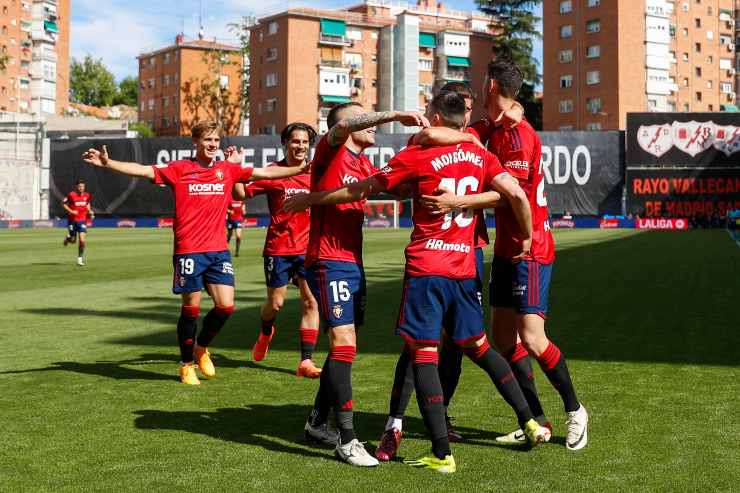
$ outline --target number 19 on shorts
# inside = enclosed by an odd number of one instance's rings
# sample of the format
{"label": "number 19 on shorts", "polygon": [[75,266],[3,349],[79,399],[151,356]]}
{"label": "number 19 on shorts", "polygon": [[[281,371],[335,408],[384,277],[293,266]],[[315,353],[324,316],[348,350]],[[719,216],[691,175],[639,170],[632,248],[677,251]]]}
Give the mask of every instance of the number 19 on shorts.
{"label": "number 19 on shorts", "polygon": [[180,275],[189,275],[193,274],[195,265],[194,259],[190,258],[179,258]]}

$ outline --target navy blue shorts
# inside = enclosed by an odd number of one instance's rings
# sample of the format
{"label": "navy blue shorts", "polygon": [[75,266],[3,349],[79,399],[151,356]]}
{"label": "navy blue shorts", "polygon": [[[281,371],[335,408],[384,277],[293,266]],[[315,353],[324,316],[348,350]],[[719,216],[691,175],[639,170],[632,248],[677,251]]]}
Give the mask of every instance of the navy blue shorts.
{"label": "navy blue shorts", "polygon": [[227,219],[226,224],[227,229],[231,230],[232,229],[242,228],[242,226],[241,221],[233,220],[228,220]]}
{"label": "navy blue shorts", "polygon": [[306,269],[306,279],[313,294],[319,304],[319,308],[324,328],[331,328],[339,326],[353,324],[358,327],[364,323],[364,315],[366,304],[366,282],[363,267],[353,262],[325,260],[316,262]]}
{"label": "navy blue shorts", "polygon": [[484,254],[484,249],[480,247],[475,249],[476,261],[476,281],[477,291],[479,303],[482,307],[483,283],[484,275],[485,271]]}
{"label": "navy blue shorts", "polygon": [[68,225],[67,229],[70,237],[74,237],[79,233],[87,233],[87,226],[85,221],[68,221]]}
{"label": "navy blue shorts", "polygon": [[296,278],[306,278],[306,271],[304,266],[305,256],[301,255],[294,255],[292,256],[264,256],[264,263],[265,282],[267,287],[277,288],[285,286],[292,282],[296,283]]}
{"label": "navy blue shorts", "polygon": [[500,308],[512,308],[523,314],[537,314],[543,317],[547,315],[549,288],[553,264],[543,264],[533,261],[522,261],[514,264],[504,257],[494,257],[492,262],[489,288],[490,306]]}
{"label": "navy blue shorts", "polygon": [[177,294],[197,292],[203,289],[206,284],[217,284],[234,286],[234,275],[230,252],[226,250],[217,252],[193,253],[173,255],[174,276],[173,281],[173,293]]}
{"label": "navy blue shorts", "polygon": [[476,279],[457,280],[438,276],[427,276],[423,277],[407,277],[404,282],[404,289],[395,332],[409,342],[435,344],[439,343],[442,326],[454,342],[461,343],[480,338],[485,332],[482,309],[478,299]]}

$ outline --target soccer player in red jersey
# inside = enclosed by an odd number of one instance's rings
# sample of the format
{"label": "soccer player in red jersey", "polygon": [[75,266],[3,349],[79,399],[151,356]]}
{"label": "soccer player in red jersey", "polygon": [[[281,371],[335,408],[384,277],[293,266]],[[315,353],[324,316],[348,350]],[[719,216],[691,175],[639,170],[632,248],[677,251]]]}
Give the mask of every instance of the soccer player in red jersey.
{"label": "soccer player in red jersey", "polygon": [[[307,283],[304,265],[309,236],[310,218],[308,211],[288,212],[283,210],[283,202],[295,194],[310,192],[311,175],[306,172],[280,180],[269,180],[253,182],[246,186],[236,185],[234,195],[238,197],[253,197],[260,194],[267,195],[271,221],[267,232],[263,253],[267,298],[260,311],[261,329],[252,351],[253,360],[260,361],[265,358],[275,331],[274,321],[283,306],[289,283],[293,282],[299,288],[302,306],[302,314],[299,332],[300,337],[301,359],[295,375],[310,378],[318,378],[322,371],[311,361],[317,340],[319,323],[318,305]],[[302,167],[308,161],[310,148],[316,136],[315,130],[309,125],[298,122],[286,126],[281,133],[281,141],[285,148],[285,158],[270,165],[284,167]]]}
{"label": "soccer player in red jersey", "polygon": [[[351,371],[356,352],[355,328],[363,323],[365,303],[365,279],[362,264],[362,228],[364,221],[364,199],[358,199],[345,204],[312,207],[309,240],[305,263],[308,283],[319,304],[320,316],[329,336],[330,350],[322,370],[319,387],[314,406],[304,428],[307,438],[336,445],[335,454],[342,460],[356,466],[376,466],[379,462],[367,452],[354,434]],[[311,191],[331,190],[348,183],[359,182],[374,173],[374,169],[363,151],[375,142],[375,125],[396,121],[408,126],[422,126],[428,123],[422,115],[412,112],[381,112],[365,113],[359,103],[345,103],[333,108],[326,119],[330,129],[319,141],[312,163],[311,176]],[[332,407],[334,411],[335,421],[340,433],[328,425],[328,414]]]}
{"label": "soccer player in red jersey", "polygon": [[[175,200],[174,243],[173,265],[174,269],[173,293],[181,295],[182,305],[177,331],[181,357],[180,379],[184,384],[196,385],[200,382],[195,372],[196,362],[202,375],[208,378],[215,376],[215,370],[207,348],[234,310],[234,274],[226,239],[224,220],[234,183],[255,180],[284,178],[301,172],[303,168],[289,168],[273,167],[261,169],[242,167],[243,153],[231,147],[226,150],[227,161],[215,160],[220,143],[219,128],[217,122],[201,122],[192,127],[192,137],[196,150],[195,158],[148,166],[109,159],[105,145],[102,150],[90,149],[83,154],[83,160],[92,165],[106,168],[129,176],[147,178],[156,184],[166,185],[172,188]],[[205,316],[202,328],[196,339],[197,323],[200,309],[201,291],[205,286],[214,301],[214,308]]]}
{"label": "soccer player in red jersey", "polygon": [[227,220],[226,224],[227,232],[227,244],[229,244],[232,236],[234,233],[236,238],[235,253],[235,257],[239,256],[241,242],[242,222],[244,219],[245,206],[243,201],[239,200],[231,200],[227,210]]}
{"label": "soccer player in red jersey", "polygon": [[[523,237],[509,208],[501,207],[496,208],[496,237],[491,271],[490,302],[492,309],[492,333],[498,349],[509,361],[531,407],[540,423],[549,426],[538,398],[528,354],[533,354],[543,371],[562,398],[567,416],[566,447],[570,450],[579,450],[587,445],[588,412],[578,401],[565,359],[560,350],[547,336],[545,327],[551,271],[555,258],[554,242],[549,222],[541,157],[541,143],[538,135],[528,122],[524,121],[515,127],[502,126],[485,119],[473,125],[468,131],[478,140],[488,143],[488,148],[499,157],[507,171],[518,180],[528,197],[533,213],[534,226],[531,249],[523,261],[517,262],[512,258],[521,248]],[[489,115],[496,115],[514,99],[522,83],[522,74],[517,65],[506,57],[489,63],[487,86],[487,106]],[[424,198],[429,205],[441,210],[457,207],[491,207],[496,199],[485,195],[461,198],[445,194],[441,196]],[[501,443],[520,443],[524,438],[520,429],[498,439]]]}
{"label": "soccer player in red jersey", "polygon": [[70,243],[74,243],[79,235],[77,266],[84,266],[84,255],[86,243],[87,222],[88,216],[92,221],[94,214],[91,204],[92,197],[90,193],[85,190],[86,186],[82,179],[77,181],[75,191],[70,192],[62,201],[62,205],[68,214],[68,231],[63,243],[65,247]]}
{"label": "soccer player in red jersey", "polygon": [[[520,423],[534,444],[544,441],[550,431],[537,424],[516,381],[511,374],[511,369],[501,355],[491,349],[485,334],[482,311],[477,292],[475,257],[475,227],[476,217],[472,211],[460,211],[443,215],[435,214],[424,208],[414,207],[414,228],[406,250],[406,271],[403,296],[397,324],[397,332],[406,342],[406,351],[412,355],[415,388],[420,409],[431,438],[433,455],[404,462],[415,467],[427,468],[444,473],[454,473],[456,466],[450,450],[444,414],[442,389],[437,367],[438,357],[437,349],[443,324],[449,336],[472,360],[489,374],[498,389],[515,411]],[[474,143],[434,147],[409,146],[393,158],[384,169],[367,179],[331,192],[316,193],[295,200],[312,203],[327,204],[355,201],[406,183],[414,184],[416,203],[420,194],[431,194],[440,187],[462,195],[479,192],[483,188],[493,187],[508,198],[522,231],[531,231],[531,215],[526,196],[500,165],[494,156]],[[459,130],[464,124],[465,107],[463,97],[446,91],[436,96],[430,104],[426,115],[434,126],[448,126]]]}

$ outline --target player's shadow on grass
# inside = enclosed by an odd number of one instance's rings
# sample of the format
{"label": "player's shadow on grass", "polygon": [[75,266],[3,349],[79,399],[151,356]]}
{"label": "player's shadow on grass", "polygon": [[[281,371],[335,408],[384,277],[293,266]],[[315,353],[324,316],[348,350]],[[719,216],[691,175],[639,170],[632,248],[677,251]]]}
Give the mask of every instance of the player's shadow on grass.
{"label": "player's shadow on grass", "polygon": [[175,324],[177,320],[177,311],[176,304],[173,312],[173,306],[168,304],[157,304],[134,310],[128,309],[123,310],[103,309],[72,308],[66,307],[51,307],[24,309],[20,310],[21,312],[54,317],[81,317],[92,316],[108,318],[137,319],[165,323]]}
{"label": "player's shadow on grass", "polygon": [[[272,452],[293,454],[314,458],[333,460],[332,447],[310,445],[303,437],[303,429],[309,408],[304,405],[289,404],[279,405],[252,404],[242,408],[221,408],[214,411],[178,411],[144,410],[135,411],[136,417],[134,421],[135,428],[147,430],[173,430],[199,434],[220,440],[261,447]],[[355,424],[359,436],[363,438],[367,437],[376,440],[383,428],[387,416],[377,413],[355,412]],[[458,428],[466,438],[466,443],[481,445],[499,446],[493,440],[498,433],[470,428]],[[419,418],[407,416],[404,421],[405,437],[427,440],[423,423]],[[371,453],[375,450],[374,446],[368,445],[368,449]],[[506,447],[516,451],[526,449]]]}

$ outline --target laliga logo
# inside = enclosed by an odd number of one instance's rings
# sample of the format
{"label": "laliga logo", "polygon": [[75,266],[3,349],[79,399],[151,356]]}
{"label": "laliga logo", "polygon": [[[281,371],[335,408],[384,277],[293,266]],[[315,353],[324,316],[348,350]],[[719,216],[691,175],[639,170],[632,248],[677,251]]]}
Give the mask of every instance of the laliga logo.
{"label": "laliga logo", "polygon": [[712,147],[728,156],[740,150],[740,127],[729,125],[717,125],[713,121],[705,122],[692,121],[688,122],[679,122],[675,121],[671,124],[640,126],[637,133],[637,142],[643,150],[657,157],[661,157],[673,147],[694,157],[700,153]]}

